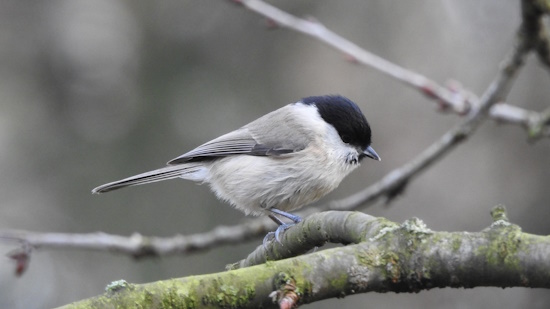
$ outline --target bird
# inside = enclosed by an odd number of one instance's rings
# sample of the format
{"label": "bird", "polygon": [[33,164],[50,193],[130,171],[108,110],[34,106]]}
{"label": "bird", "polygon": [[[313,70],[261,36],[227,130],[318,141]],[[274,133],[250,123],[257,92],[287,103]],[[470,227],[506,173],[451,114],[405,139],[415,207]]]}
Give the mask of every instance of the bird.
{"label": "bird", "polygon": [[[180,178],[208,184],[217,197],[233,206],[247,215],[266,215],[279,225],[276,231],[268,234],[264,240],[264,246],[269,236],[280,242],[280,234],[293,225],[302,221],[302,218],[289,212],[316,201],[337,188],[343,179],[359,166],[364,157],[380,161],[380,157],[372,147],[372,132],[366,118],[356,103],[341,95],[323,95],[307,97],[271,112],[235,130],[203,144],[169,161],[167,166],[99,186],[91,191],[95,194],[103,193],[126,187],[151,183],[171,179]],[[293,223],[286,223],[278,217],[290,219]]]}

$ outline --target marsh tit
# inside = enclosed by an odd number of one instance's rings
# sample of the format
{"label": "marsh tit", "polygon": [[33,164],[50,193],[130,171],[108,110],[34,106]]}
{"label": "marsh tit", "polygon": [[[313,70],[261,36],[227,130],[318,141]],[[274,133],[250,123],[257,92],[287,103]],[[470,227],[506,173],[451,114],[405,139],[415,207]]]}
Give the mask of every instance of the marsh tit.
{"label": "marsh tit", "polygon": [[275,110],[240,128],[210,141],[168,162],[165,167],[102,185],[92,190],[93,193],[102,193],[130,186],[145,184],[169,179],[180,178],[208,184],[217,197],[229,203],[246,214],[257,215],[267,215],[280,226],[273,235],[279,241],[279,234],[291,225],[283,222],[278,216],[286,217],[296,223],[300,222],[301,218],[288,212],[318,200],[336,188],[345,177],[358,167],[363,158],[381,159],[371,146],[371,129],[365,117],[357,105],[345,97],[334,95],[308,97]]}

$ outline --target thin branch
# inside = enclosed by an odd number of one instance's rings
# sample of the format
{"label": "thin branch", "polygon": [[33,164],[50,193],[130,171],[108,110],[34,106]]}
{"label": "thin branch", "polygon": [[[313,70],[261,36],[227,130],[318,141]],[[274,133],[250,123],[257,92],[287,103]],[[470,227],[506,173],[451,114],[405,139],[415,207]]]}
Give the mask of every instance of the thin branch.
{"label": "thin branch", "polygon": [[[452,111],[460,115],[466,115],[471,108],[478,108],[479,100],[475,95],[458,87],[453,87],[449,89],[422,75],[406,69],[383,58],[367,51],[332,31],[316,20],[299,18],[281,10],[263,1],[257,0],[242,0],[241,3],[251,10],[263,16],[267,17],[270,21],[279,25],[315,38],[342,52],[355,62],[371,67],[408,85],[437,101],[440,108],[446,111]],[[509,114],[513,111],[522,114],[537,114],[534,112],[500,102],[499,106],[506,108],[511,107],[505,115],[499,110],[492,111],[488,117],[500,122],[513,124],[517,121],[509,121],[521,116]],[[542,52],[546,41],[541,41],[540,47]],[[524,18],[530,18],[533,16],[528,14]],[[537,25],[540,16],[536,15]],[[535,46],[529,44],[528,50]],[[547,37],[541,36],[541,39]],[[532,23],[525,23],[531,25]]]}
{"label": "thin branch", "polygon": [[[137,258],[164,256],[179,254],[188,254],[203,251],[226,244],[237,244],[249,239],[255,239],[266,234],[274,223],[266,218],[259,218],[232,227],[220,226],[209,232],[184,236],[178,235],[171,237],[147,237],[136,233],[129,237],[108,234],[100,232],[83,234],[63,233],[41,233],[25,231],[9,230],[0,231],[0,238],[14,241],[24,244],[25,257],[30,256],[30,248],[67,249],[102,251],[125,254]],[[321,212],[309,217],[300,224],[305,230],[299,228],[288,230],[283,236],[282,240],[285,245],[284,250],[269,246],[268,258],[273,259],[284,257],[290,248],[294,252],[299,249],[292,249],[297,245],[286,242],[287,235],[296,235],[290,239],[300,239],[307,236],[308,241],[301,242],[298,246],[304,253],[327,242],[343,244],[358,243],[364,238],[349,238],[360,234],[354,230],[358,228],[364,229],[364,224],[369,224],[376,218],[363,214],[352,217],[343,217],[344,212]],[[262,253],[260,257],[254,258],[256,261],[267,256]],[[16,250],[18,257],[23,250]],[[377,226],[379,223],[372,223],[373,228]],[[361,225],[356,221],[361,219]],[[296,233],[302,233],[299,238]]]}
{"label": "thin branch", "polygon": [[267,218],[255,219],[245,223],[233,226],[219,226],[208,232],[184,236],[178,235],[171,237],[147,237],[136,233],[129,237],[108,234],[100,232],[83,234],[67,233],[42,233],[25,231],[9,230],[0,231],[0,239],[13,240],[32,248],[69,249],[103,251],[126,254],[136,258],[182,254],[204,251],[225,244],[237,244],[249,239],[254,239],[269,232],[273,224]]}
{"label": "thin branch", "polygon": [[452,92],[422,75],[399,66],[385,59],[367,51],[350,41],[332,31],[316,20],[310,19],[301,19],[277,8],[263,1],[255,0],[242,0],[241,3],[251,10],[268,18],[279,25],[307,35],[317,39],[342,52],[352,59],[356,62],[369,66],[423,92],[423,93],[441,100],[445,105],[459,113],[464,113],[470,108],[467,98]]}
{"label": "thin branch", "polygon": [[490,116],[494,116],[494,114],[498,114],[498,117],[507,119],[506,123],[522,125],[528,132],[528,136],[531,141],[535,141],[541,138],[546,138],[550,137],[550,107],[541,112],[533,112],[510,105],[505,105],[497,104],[490,109]]}
{"label": "thin branch", "polygon": [[536,115],[532,121],[530,122],[529,131],[530,138],[534,140],[545,137],[550,137],[550,107],[540,113]]}
{"label": "thin branch", "polygon": [[475,131],[475,130],[481,123],[493,105],[506,97],[517,74],[529,50],[525,46],[519,37],[514,52],[502,64],[499,72],[475,106],[466,119],[460,124],[446,133],[437,141],[431,145],[418,156],[403,166],[387,174],[383,179],[364,190],[350,196],[339,201],[332,202],[329,209],[340,210],[352,210],[371,202],[383,196],[387,196],[390,200],[398,194],[401,193],[408,182],[422,171],[442,157]]}

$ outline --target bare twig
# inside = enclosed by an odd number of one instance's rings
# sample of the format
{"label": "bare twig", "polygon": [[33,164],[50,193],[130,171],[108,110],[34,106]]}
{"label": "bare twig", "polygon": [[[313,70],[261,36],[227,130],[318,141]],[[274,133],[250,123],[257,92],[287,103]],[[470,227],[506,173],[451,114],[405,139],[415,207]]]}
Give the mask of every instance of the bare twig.
{"label": "bare twig", "polygon": [[259,237],[266,234],[273,223],[265,217],[234,226],[219,226],[209,232],[184,236],[178,235],[171,237],[147,237],[136,233],[129,237],[108,234],[100,232],[83,234],[65,233],[43,233],[24,231],[8,230],[0,231],[0,239],[13,240],[34,248],[91,250],[98,251],[106,251],[126,254],[136,258],[155,256],[163,256],[177,254],[186,254],[205,250],[225,244],[239,243],[245,240]]}
{"label": "bare twig", "polygon": [[497,113],[499,118],[505,118],[507,123],[511,123],[521,125],[528,131],[529,139],[533,141],[542,138],[546,138],[550,137],[550,107],[541,112],[533,112],[510,105],[505,105],[497,104],[490,109],[490,117]]}
{"label": "bare twig", "polygon": [[550,137],[550,108],[548,108],[534,117],[529,123],[529,136],[532,140],[536,140],[545,137]]}
{"label": "bare twig", "polygon": [[454,93],[422,75],[412,71],[403,68],[378,56],[363,49],[352,42],[335,33],[316,20],[299,18],[281,10],[263,1],[255,0],[243,0],[242,3],[249,9],[268,18],[279,25],[313,37],[344,53],[347,57],[355,62],[372,67],[404,83],[422,91],[424,93],[439,100],[448,107],[459,113],[465,113],[469,108],[469,103],[466,97],[462,96],[458,93]]}
{"label": "bare twig", "polygon": [[[479,99],[469,92],[459,88],[449,89],[422,75],[399,66],[363,49],[352,42],[335,33],[316,20],[299,18],[281,10],[261,0],[242,0],[241,3],[251,10],[263,16],[267,17],[270,21],[279,25],[313,37],[342,52],[350,59],[357,63],[372,67],[418,90],[424,94],[436,100],[441,110],[452,111],[460,115],[466,115],[471,108],[478,108],[474,105],[479,104]],[[522,116],[518,115],[510,115],[511,111],[521,114],[535,114],[537,113],[503,103],[499,99],[501,108],[509,108],[505,114],[499,109],[491,112],[488,117],[500,122],[513,124],[518,122],[513,120]],[[533,47],[531,37],[529,37],[529,50]],[[530,25],[534,22],[524,23],[522,29],[528,28],[525,24]],[[533,17],[528,14],[524,15],[525,20]],[[539,46],[543,52],[545,45],[541,43]],[[538,17],[535,24],[539,24]],[[543,36],[539,38],[547,38]]]}

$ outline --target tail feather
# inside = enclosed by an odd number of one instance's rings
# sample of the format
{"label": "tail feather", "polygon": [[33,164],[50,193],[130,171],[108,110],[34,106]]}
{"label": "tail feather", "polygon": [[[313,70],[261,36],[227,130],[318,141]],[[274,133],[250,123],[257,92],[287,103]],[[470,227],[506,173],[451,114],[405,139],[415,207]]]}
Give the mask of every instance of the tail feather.
{"label": "tail feather", "polygon": [[[180,165],[169,166],[155,170],[136,175],[120,180],[101,185],[93,189],[91,193],[99,194],[126,187],[151,183],[171,179],[183,177],[184,178],[188,178],[184,175],[199,171],[201,167],[200,165],[193,165],[186,164]],[[188,177],[192,179],[194,177]]]}

